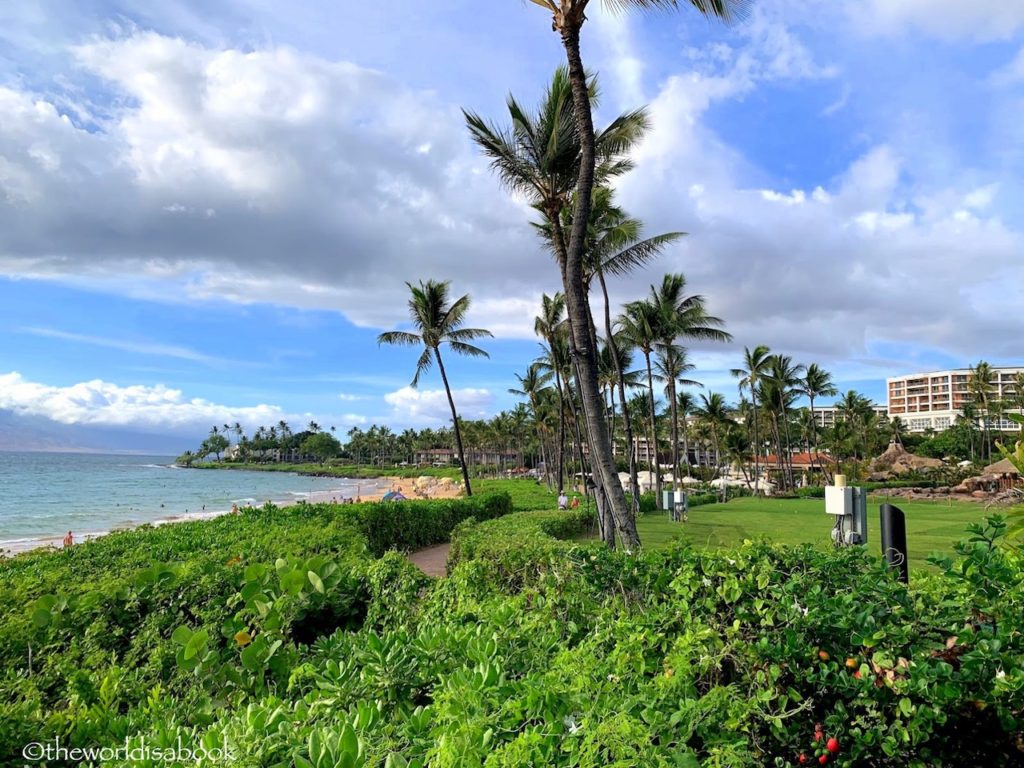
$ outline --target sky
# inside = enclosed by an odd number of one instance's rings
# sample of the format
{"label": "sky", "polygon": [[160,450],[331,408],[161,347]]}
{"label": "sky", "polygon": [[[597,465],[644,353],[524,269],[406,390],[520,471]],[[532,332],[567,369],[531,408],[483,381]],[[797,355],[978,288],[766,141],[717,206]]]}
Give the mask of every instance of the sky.
{"label": "sky", "polygon": [[[268,0],[43,2],[0,5],[0,411],[71,424],[201,437],[212,424],[318,423],[344,431],[383,422],[396,428],[444,425],[448,407],[436,372],[410,388],[417,352],[377,346],[380,331],[408,327],[406,281],[451,280],[453,295],[471,295],[470,326],[491,329],[490,360],[449,358],[449,373],[462,416],[484,418],[516,403],[507,391],[539,351],[532,327],[542,293],[560,289],[556,266],[531,229],[528,206],[505,191],[467,136],[462,108],[504,124],[506,94],[534,105],[564,54],[543,9],[523,0],[400,0],[272,3]],[[611,283],[616,304],[641,297],[665,272],[681,272],[735,337],[734,343],[693,345],[694,378],[736,400],[735,368],[745,346],[761,345],[831,371],[838,385],[883,400],[886,376],[988,362],[1020,364],[1024,312],[1024,4],[988,0],[759,0],[745,18],[728,26],[705,20],[689,8],[645,15],[608,13],[594,1],[583,35],[584,59],[601,84],[596,124],[646,104],[652,127],[634,152],[635,170],[616,183],[617,201],[652,234],[682,230],[689,234],[648,268]]]}

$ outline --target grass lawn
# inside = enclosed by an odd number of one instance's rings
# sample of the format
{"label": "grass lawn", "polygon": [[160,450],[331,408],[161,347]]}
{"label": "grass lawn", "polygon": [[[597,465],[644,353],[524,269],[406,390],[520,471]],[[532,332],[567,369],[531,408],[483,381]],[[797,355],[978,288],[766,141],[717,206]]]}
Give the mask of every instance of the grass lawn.
{"label": "grass lawn", "polygon": [[[650,513],[639,519],[638,530],[645,547],[660,547],[677,537],[689,539],[699,546],[726,546],[738,544],[744,540],[762,537],[784,544],[808,543],[831,547],[830,532],[833,520],[824,512],[824,499],[779,499],[747,497],[691,509],[688,523],[671,523],[666,513]],[[909,557],[912,566],[923,567],[926,556],[935,553],[952,554],[953,543],[964,537],[968,523],[982,520],[986,513],[983,505],[964,502],[910,502],[896,498],[892,502],[906,514]],[[868,547],[872,552],[880,553],[879,508],[885,497],[871,496],[868,505]]]}
{"label": "grass lawn", "polygon": [[[765,537],[772,541],[790,545],[808,543],[831,547],[830,532],[833,520],[824,512],[824,499],[781,499],[744,497],[726,503],[701,506],[691,509],[688,523],[672,523],[665,512],[645,514],[637,524],[643,545],[647,548],[660,548],[676,537],[685,537],[699,546],[734,546],[746,539]],[[895,498],[891,501],[906,513],[909,554],[912,568],[928,567],[924,558],[935,553],[952,554],[954,543],[965,536],[968,523],[982,520],[987,515],[983,505],[966,502],[910,502]],[[531,480],[480,480],[473,482],[475,492],[507,491],[512,495],[515,511],[556,509],[556,497],[546,487]],[[868,548],[872,553],[880,554],[879,507],[887,497],[871,495],[868,506]]]}

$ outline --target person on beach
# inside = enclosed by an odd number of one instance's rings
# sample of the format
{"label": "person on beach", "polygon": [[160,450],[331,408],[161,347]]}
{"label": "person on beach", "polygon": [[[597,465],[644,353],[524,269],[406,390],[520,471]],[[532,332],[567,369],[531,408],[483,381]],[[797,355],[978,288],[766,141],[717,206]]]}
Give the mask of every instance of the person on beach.
{"label": "person on beach", "polygon": [[237,504],[233,504],[231,508],[231,514],[234,515],[238,515],[239,513],[239,509]]}
{"label": "person on beach", "polygon": [[558,497],[557,502],[559,510],[563,510],[567,509],[568,499],[563,490]]}
{"label": "person on beach", "polygon": [[63,539],[63,548],[69,548],[74,545],[73,535],[71,530],[69,530]]}
{"label": "person on beach", "polygon": [[580,505],[580,501],[578,496],[574,495],[570,504],[570,509],[577,509]]}

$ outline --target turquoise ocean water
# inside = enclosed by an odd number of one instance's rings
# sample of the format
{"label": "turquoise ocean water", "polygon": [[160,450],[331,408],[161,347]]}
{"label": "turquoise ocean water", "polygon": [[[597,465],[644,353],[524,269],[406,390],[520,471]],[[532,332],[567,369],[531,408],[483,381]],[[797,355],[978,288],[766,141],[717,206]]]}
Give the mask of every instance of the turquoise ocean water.
{"label": "turquoise ocean water", "polygon": [[78,539],[120,528],[171,519],[211,516],[229,511],[232,505],[261,505],[268,500],[278,503],[308,499],[314,502],[355,496],[358,490],[366,494],[377,487],[376,481],[313,477],[282,473],[180,469],[173,466],[171,456],[110,455],[30,452],[22,453],[0,452],[0,549],[21,549],[37,539],[64,535],[70,528]]}

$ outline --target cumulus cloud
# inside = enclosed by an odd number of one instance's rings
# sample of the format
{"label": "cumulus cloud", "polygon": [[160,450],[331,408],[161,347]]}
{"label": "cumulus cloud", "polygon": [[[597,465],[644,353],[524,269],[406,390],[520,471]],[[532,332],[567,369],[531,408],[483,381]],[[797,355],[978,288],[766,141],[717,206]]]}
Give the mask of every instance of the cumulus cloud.
{"label": "cumulus cloud", "polygon": [[[526,224],[528,211],[507,196],[468,140],[457,106],[378,71],[273,45],[240,51],[144,31],[113,38],[95,38],[74,49],[79,72],[102,83],[106,91],[67,109],[56,96],[0,87],[0,274],[62,281],[158,301],[271,302],[296,307],[337,309],[362,327],[392,327],[406,319],[406,279],[453,278],[453,291],[473,294],[470,322],[506,337],[530,338],[541,292],[557,290],[556,270]],[[797,184],[780,182],[711,128],[714,108],[798,81],[825,83],[842,73],[842,119],[871,88],[851,81],[856,69],[815,55],[791,20],[805,4],[789,1],[777,13],[764,4],[724,42],[684,47],[660,63],[665,77],[652,88],[627,35],[628,21],[597,17],[597,39],[604,44],[622,102],[650,87],[653,130],[634,155],[638,169],[620,182],[620,203],[647,223],[647,232],[686,230],[691,235],[649,271],[612,283],[613,300],[635,299],[662,270],[682,270],[742,344],[762,343],[831,360],[864,353],[872,339],[921,342],[972,357],[979,349],[1008,348],[1021,321],[991,315],[1009,284],[1021,280],[1019,222],[1002,216],[1014,194],[998,173],[980,166],[965,172],[931,145],[916,153],[908,141],[869,132],[848,140],[859,149],[840,171]],[[924,1],[872,4],[864,15],[878,30],[917,22]],[[990,9],[1006,30],[1020,27],[1018,5],[1003,3]],[[390,404],[422,418],[425,393],[413,393]],[[987,18],[961,3],[964,28],[987,30]],[[1019,131],[1018,110],[1008,114],[1007,131]],[[531,103],[540,89],[518,94]]]}
{"label": "cumulus cloud", "polygon": [[1006,40],[1012,38],[1024,25],[1024,4],[1002,0],[972,0],[966,3],[959,0],[871,0],[866,5],[862,2],[849,2],[847,7],[854,23],[869,31],[888,34],[898,33],[910,28],[944,39]]}
{"label": "cumulus cloud", "polygon": [[[435,426],[439,424],[451,422],[451,414],[445,390],[422,390],[407,386],[385,395],[384,399],[392,408],[392,419],[398,423],[422,426]],[[453,390],[452,395],[460,419],[482,419],[491,416],[494,398],[488,389],[465,388]]]}
{"label": "cumulus cloud", "polygon": [[[275,424],[281,420],[299,424],[306,424],[312,415],[289,413],[277,405],[231,406],[199,398],[190,398],[181,390],[159,385],[154,386],[136,385],[122,386],[96,379],[65,386],[57,386],[28,380],[16,371],[0,375],[0,410],[8,410],[20,415],[43,417],[62,424],[148,429],[179,434],[205,433],[211,425],[238,422],[251,429],[257,426]],[[338,425],[366,424],[367,418],[356,413],[330,417]]]}
{"label": "cumulus cloud", "polygon": [[8,88],[0,89],[5,124],[0,136],[0,273],[125,287],[137,296],[181,300],[219,298],[340,309],[358,324],[383,326],[402,314],[403,279],[458,277],[463,286],[481,285],[480,294],[498,296],[493,277],[518,293],[542,271],[556,278],[547,256],[535,247],[521,208],[500,191],[466,136],[459,110],[430,94],[409,89],[381,73],[344,62],[331,62],[281,47],[255,51],[217,50],[156,34],[140,32],[124,38],[95,40],[75,49],[78,66],[107,84],[109,104],[91,106],[88,120],[74,120],[44,96]]}

